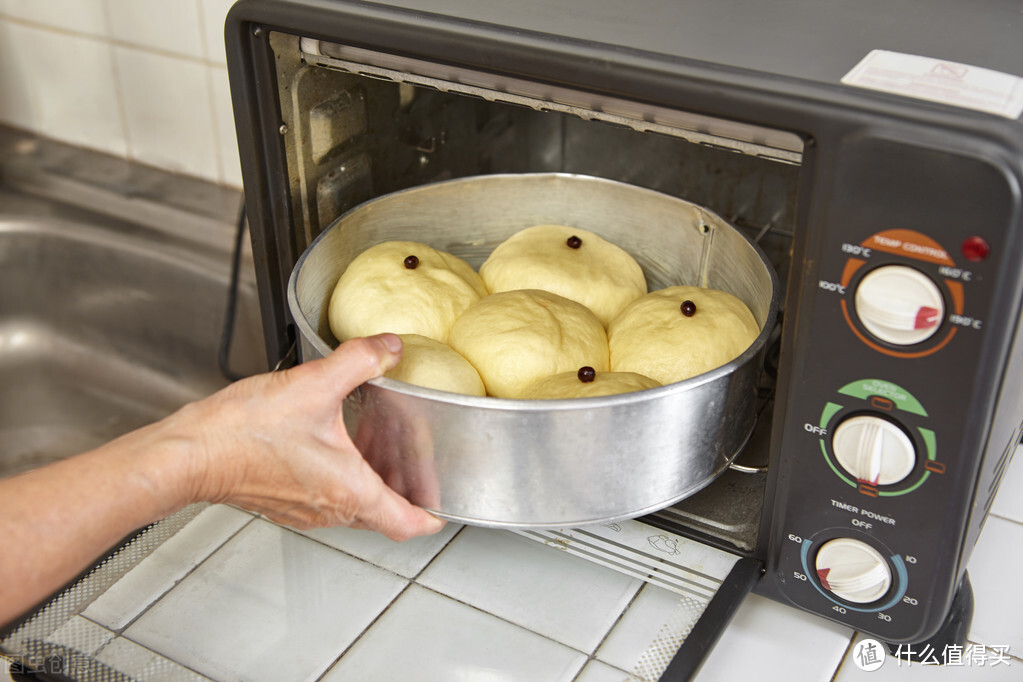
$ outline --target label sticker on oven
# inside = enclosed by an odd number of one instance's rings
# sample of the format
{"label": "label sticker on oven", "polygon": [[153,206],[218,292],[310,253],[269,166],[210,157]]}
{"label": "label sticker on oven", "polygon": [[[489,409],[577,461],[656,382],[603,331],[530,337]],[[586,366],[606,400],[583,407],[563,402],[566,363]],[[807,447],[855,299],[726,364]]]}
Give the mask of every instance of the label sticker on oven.
{"label": "label sticker on oven", "polygon": [[840,80],[843,84],[966,108],[1015,119],[1023,112],[1023,78],[989,69],[926,57],[883,50],[873,50]]}

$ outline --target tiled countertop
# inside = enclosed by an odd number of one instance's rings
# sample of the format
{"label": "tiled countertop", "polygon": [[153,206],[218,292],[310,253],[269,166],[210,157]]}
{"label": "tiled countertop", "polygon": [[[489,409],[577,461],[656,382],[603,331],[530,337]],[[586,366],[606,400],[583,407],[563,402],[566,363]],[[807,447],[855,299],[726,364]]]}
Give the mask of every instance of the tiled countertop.
{"label": "tiled countertop", "polygon": [[[51,639],[86,649],[98,659],[144,679],[287,680],[537,680],[595,682],[647,679],[664,668],[658,651],[675,646],[687,626],[679,595],[513,533],[449,524],[440,534],[399,544],[372,533],[347,529],[324,529],[299,533],[230,507],[208,507]],[[998,682],[1023,679],[1023,583],[1005,579],[1004,566],[1023,566],[1023,456],[1015,458],[969,566],[977,606],[968,640],[975,645],[959,663],[942,667],[887,661],[878,671],[862,671],[852,658],[857,635],[849,629],[753,595],[748,597],[697,675],[699,681],[758,679],[762,681],[950,680]],[[153,652],[184,665],[168,669],[164,659]]]}

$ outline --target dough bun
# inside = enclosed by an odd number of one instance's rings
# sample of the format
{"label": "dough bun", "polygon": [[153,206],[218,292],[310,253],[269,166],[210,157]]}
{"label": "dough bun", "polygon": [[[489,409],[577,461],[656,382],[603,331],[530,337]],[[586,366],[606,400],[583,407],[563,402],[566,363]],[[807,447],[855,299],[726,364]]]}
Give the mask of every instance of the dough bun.
{"label": "dough bun", "polygon": [[463,394],[481,396],[485,396],[485,387],[476,369],[461,355],[445,344],[430,338],[415,334],[401,334],[401,338],[404,346],[402,358],[398,365],[385,373],[386,377],[423,387]]}
{"label": "dough bun", "polygon": [[580,380],[578,371],[560,373],[541,379],[533,384],[525,391],[524,399],[568,399],[603,396],[639,391],[660,386],[658,382],[642,375],[630,372],[597,372],[591,381],[587,382]]}
{"label": "dough bun", "polygon": [[[723,291],[691,286],[676,286],[651,292],[630,304],[609,326],[608,335],[612,372],[637,372],[667,385],[693,377],[725,364],[742,354],[758,336],[760,328],[749,309],[736,297]],[[691,301],[696,309],[690,317],[681,312],[684,301]]]}
{"label": "dough bun", "polygon": [[408,241],[389,241],[371,247],[355,258],[340,277],[331,296],[328,312],[330,329],[339,341],[386,332],[401,334],[417,334],[446,343],[450,326],[470,305],[488,293],[484,282],[468,263],[448,253],[436,250],[427,245]]}
{"label": "dough bun", "polygon": [[609,363],[606,333],[597,317],[584,305],[549,292],[537,290],[516,290],[491,295],[481,299],[468,308],[450,329],[449,345],[464,356],[478,371],[489,395],[506,398],[520,398],[529,386],[542,377],[568,371],[576,371],[583,366],[593,367],[597,372],[608,371]]}
{"label": "dough bun", "polygon": [[517,232],[495,248],[480,268],[480,274],[491,293],[522,289],[538,289],[551,292],[578,302],[590,308],[605,327],[615,318],[626,305],[648,291],[642,269],[626,251],[590,231],[561,225],[537,225]]}

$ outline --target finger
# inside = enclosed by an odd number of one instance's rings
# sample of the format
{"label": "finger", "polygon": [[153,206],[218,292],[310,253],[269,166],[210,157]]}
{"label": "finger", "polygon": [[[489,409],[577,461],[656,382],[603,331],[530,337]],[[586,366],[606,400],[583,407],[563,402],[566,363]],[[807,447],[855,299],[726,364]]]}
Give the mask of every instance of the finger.
{"label": "finger", "polygon": [[412,504],[391,489],[383,486],[380,493],[372,503],[360,509],[353,527],[361,527],[376,531],[395,541],[403,541],[417,536],[434,534],[444,528],[445,522],[423,509]]}
{"label": "finger", "polygon": [[375,336],[351,339],[342,344],[325,359],[335,382],[334,385],[346,395],[356,387],[369,380],[380,376],[398,364],[402,355],[402,342],[396,334],[381,334]]}

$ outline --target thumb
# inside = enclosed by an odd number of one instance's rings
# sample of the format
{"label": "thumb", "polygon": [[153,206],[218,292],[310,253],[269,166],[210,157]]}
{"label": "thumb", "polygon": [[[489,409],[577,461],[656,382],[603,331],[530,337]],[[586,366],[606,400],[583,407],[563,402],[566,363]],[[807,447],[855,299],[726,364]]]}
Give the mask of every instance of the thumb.
{"label": "thumb", "polygon": [[351,339],[343,343],[326,358],[331,373],[335,375],[337,388],[341,389],[345,396],[364,382],[380,376],[398,364],[402,356],[403,346],[400,338],[394,334],[387,333],[378,335]]}

